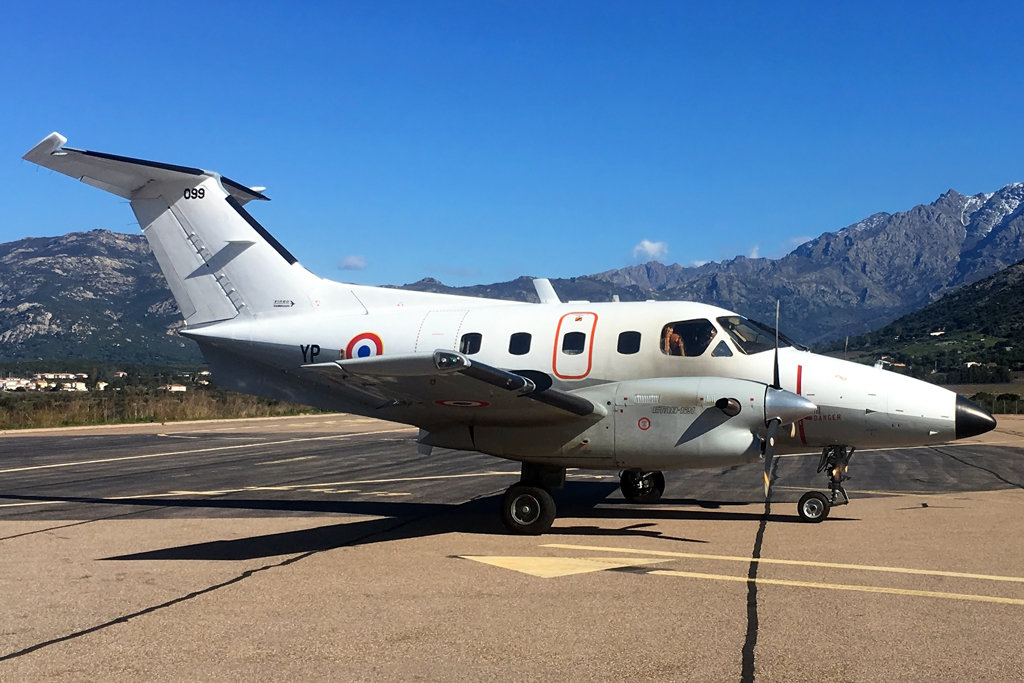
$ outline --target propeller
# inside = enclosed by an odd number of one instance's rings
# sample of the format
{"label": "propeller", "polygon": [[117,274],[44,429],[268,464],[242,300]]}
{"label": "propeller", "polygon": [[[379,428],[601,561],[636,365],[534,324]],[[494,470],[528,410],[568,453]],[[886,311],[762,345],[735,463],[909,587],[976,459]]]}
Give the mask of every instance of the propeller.
{"label": "propeller", "polygon": [[776,389],[781,389],[779,365],[779,333],[780,311],[780,300],[777,299],[775,322],[775,336],[774,359],[774,363],[773,382],[772,387]]}

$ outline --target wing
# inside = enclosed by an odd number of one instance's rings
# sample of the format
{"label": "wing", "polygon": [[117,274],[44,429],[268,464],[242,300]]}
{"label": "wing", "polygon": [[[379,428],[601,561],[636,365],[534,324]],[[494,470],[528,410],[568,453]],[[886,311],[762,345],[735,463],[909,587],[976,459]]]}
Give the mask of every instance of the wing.
{"label": "wing", "polygon": [[581,421],[589,423],[608,414],[604,407],[576,394],[538,385],[534,379],[471,360],[463,354],[438,349],[432,354],[419,354],[383,356],[304,365],[302,369],[317,373],[342,390],[371,396],[380,401],[381,412],[401,416],[402,420],[430,429],[449,424],[516,425]]}

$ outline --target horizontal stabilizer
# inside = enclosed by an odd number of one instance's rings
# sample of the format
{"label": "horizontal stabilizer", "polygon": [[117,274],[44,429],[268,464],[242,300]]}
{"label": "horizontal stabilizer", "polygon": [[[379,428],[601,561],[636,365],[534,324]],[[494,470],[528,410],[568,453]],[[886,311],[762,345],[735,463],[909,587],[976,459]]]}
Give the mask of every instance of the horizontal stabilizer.
{"label": "horizontal stabilizer", "polygon": [[214,173],[200,169],[109,154],[63,147],[68,139],[54,131],[23,156],[25,160],[69,176],[90,185],[128,199],[132,199],[151,183],[185,182],[194,185],[199,183],[203,177],[217,177],[223,185],[225,191],[242,204],[254,199],[269,200],[262,193]]}

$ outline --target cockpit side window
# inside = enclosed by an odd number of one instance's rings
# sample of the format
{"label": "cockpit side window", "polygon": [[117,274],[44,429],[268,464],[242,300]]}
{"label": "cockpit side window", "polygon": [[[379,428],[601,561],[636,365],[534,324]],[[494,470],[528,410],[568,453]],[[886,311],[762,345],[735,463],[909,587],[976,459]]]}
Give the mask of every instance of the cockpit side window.
{"label": "cockpit side window", "polygon": [[[752,354],[775,349],[776,334],[775,329],[764,324],[738,316],[717,317],[719,323],[743,354]],[[783,335],[779,335],[779,346],[795,346],[793,342]]]}
{"label": "cockpit side window", "polygon": [[711,356],[718,357],[729,357],[733,356],[733,354],[727,343],[723,340],[721,340],[714,349]]}
{"label": "cockpit side window", "polygon": [[660,340],[661,353],[674,356],[689,356],[693,357],[702,355],[718,332],[709,320],[703,319],[673,322],[665,325],[662,330]]}

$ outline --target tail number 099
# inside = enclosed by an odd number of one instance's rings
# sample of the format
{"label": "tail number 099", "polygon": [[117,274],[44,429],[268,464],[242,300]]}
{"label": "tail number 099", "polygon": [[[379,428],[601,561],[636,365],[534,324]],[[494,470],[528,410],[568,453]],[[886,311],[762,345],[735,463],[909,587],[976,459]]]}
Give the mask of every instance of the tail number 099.
{"label": "tail number 099", "polygon": [[202,186],[197,188],[185,188],[184,191],[184,195],[183,195],[185,199],[203,199],[205,196],[205,190]]}

